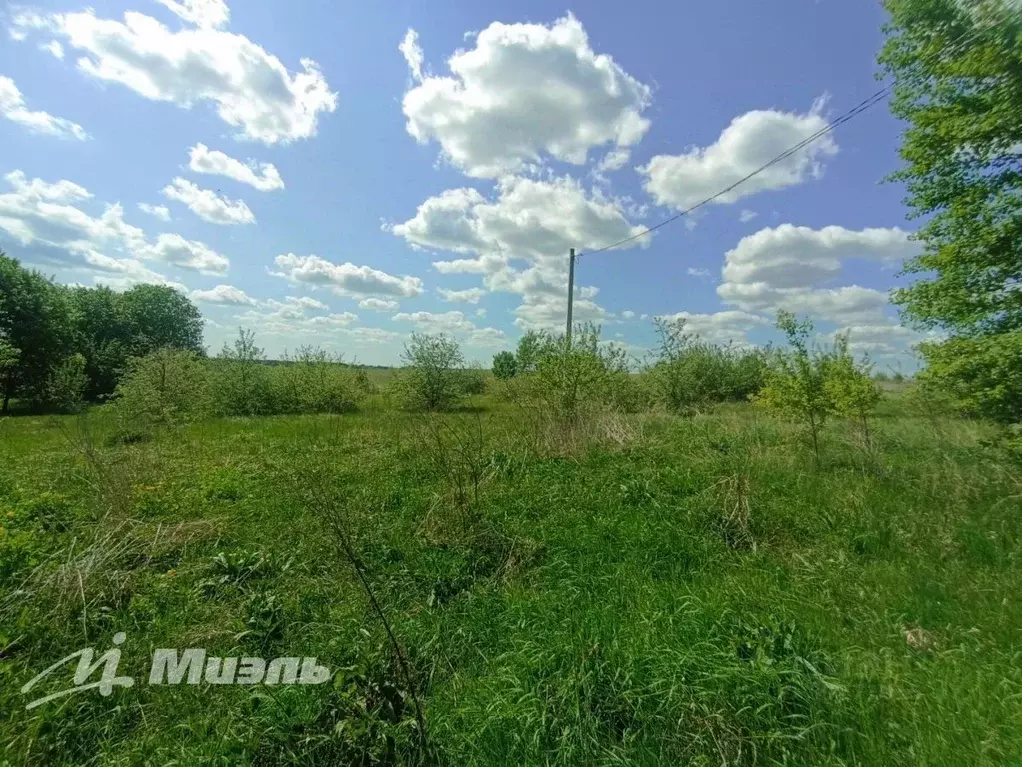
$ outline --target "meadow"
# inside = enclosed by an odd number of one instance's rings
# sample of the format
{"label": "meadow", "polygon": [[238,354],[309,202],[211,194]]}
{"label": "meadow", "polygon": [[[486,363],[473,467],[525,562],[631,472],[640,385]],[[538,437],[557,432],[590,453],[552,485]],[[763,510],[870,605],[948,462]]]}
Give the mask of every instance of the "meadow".
{"label": "meadow", "polygon": [[[1003,765],[1022,761],[1022,611],[1019,606],[1022,468],[984,421],[917,412],[896,386],[880,402],[867,447],[851,421],[831,418],[821,432],[819,462],[798,425],[748,403],[720,404],[682,416],[661,412],[613,413],[583,437],[553,442],[521,406],[489,393],[469,397],[451,413],[404,413],[384,394],[370,395],[353,413],[207,418],[156,430],[149,439],[120,440],[113,406],[87,407],[79,415],[17,415],[0,422],[0,740],[3,764],[630,764]],[[105,697],[86,691],[26,711],[21,686],[48,665],[82,647],[110,648],[116,631],[127,635],[119,672],[144,679],[154,648],[204,647],[212,655],[313,656],[334,673],[328,684],[287,686],[137,685]]]}

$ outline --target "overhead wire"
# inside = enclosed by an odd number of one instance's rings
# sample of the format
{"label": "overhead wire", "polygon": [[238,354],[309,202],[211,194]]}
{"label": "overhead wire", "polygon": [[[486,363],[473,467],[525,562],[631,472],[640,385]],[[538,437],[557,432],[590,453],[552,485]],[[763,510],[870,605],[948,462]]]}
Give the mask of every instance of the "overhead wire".
{"label": "overhead wire", "polygon": [[[642,231],[606,246],[576,254],[575,259],[608,251],[648,235],[666,226],[719,199],[770,168],[796,154],[808,146],[869,109],[884,100],[893,90],[895,83],[889,83],[852,108],[814,133],[808,136],[743,177],[703,200]],[[970,42],[969,37],[974,38],[994,27],[1000,21],[1008,21],[1006,17],[990,25],[962,35],[954,44],[963,48]],[[1013,10],[1008,6],[1004,9],[1010,14]]]}

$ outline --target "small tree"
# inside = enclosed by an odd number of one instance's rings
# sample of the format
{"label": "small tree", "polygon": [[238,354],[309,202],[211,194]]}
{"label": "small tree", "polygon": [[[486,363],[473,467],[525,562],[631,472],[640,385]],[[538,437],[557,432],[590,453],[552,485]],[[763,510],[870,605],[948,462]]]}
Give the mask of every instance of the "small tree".
{"label": "small tree", "polygon": [[3,402],[1,412],[7,412],[9,398],[14,386],[14,377],[21,355],[21,351],[0,336],[0,391],[2,391]]}
{"label": "small tree", "polygon": [[302,346],[292,355],[285,353],[282,363],[270,369],[270,379],[272,395],[268,412],[279,413],[344,413],[353,410],[369,391],[368,382],[363,371],[356,371],[344,364],[342,357],[332,355],[319,347]]}
{"label": "small tree", "polygon": [[848,351],[848,333],[836,337],[834,350],[827,360],[824,387],[834,412],[840,415],[854,419],[858,423],[867,448],[871,447],[871,436],[869,426],[869,418],[873,415],[882,395],[879,387],[874,381],[872,375],[872,366],[867,359],[858,363]]}
{"label": "small tree", "polygon": [[72,413],[77,412],[81,409],[89,383],[89,378],[86,371],[86,358],[81,354],[77,353],[72,355],[55,367],[47,383],[46,398],[49,403],[63,411]]}
{"label": "small tree", "polygon": [[239,327],[239,333],[232,346],[225,344],[215,362],[214,395],[216,411],[224,415],[253,415],[266,412],[269,398],[269,383],[267,370],[263,362],[263,350],[255,345],[254,332]]}
{"label": "small tree", "polygon": [[128,370],[115,391],[115,403],[123,431],[133,432],[144,431],[154,426],[176,424],[201,416],[207,409],[209,385],[206,369],[193,352],[164,348],[144,357],[133,357],[128,360]]}
{"label": "small tree", "polygon": [[612,404],[616,386],[629,376],[627,355],[623,348],[614,345],[600,343],[601,327],[590,323],[578,327],[570,340],[565,337],[540,336],[544,342],[538,352],[533,390],[533,397],[544,402],[548,411],[558,420],[569,424],[579,421],[588,408]]}
{"label": "small tree", "polygon": [[493,361],[493,375],[498,379],[503,380],[507,380],[515,377],[518,371],[517,358],[513,353],[506,351],[502,351],[495,355]]}
{"label": "small tree", "polygon": [[546,332],[531,330],[525,333],[519,341],[516,353],[516,374],[522,374],[534,372],[538,363],[541,352],[549,345],[551,338]]}
{"label": "small tree", "polygon": [[767,373],[765,385],[756,400],[760,404],[804,423],[810,433],[817,466],[820,462],[819,433],[833,407],[825,387],[829,357],[808,348],[808,339],[813,330],[810,320],[797,321],[794,315],[783,310],[778,314],[776,326],[786,334],[790,349],[776,351]]}
{"label": "small tree", "polygon": [[766,366],[765,355],[761,350],[740,347],[730,344],[721,346],[706,342],[687,332],[685,319],[656,318],[654,322],[660,339],[655,361],[648,373],[659,401],[669,410],[676,413],[688,413],[703,406],[723,402],[746,401],[763,387]]}
{"label": "small tree", "polygon": [[414,410],[438,411],[452,408],[464,393],[464,358],[457,341],[445,334],[427,334],[413,333],[411,339],[405,346],[402,358],[405,368],[395,380],[395,390],[404,407]]}

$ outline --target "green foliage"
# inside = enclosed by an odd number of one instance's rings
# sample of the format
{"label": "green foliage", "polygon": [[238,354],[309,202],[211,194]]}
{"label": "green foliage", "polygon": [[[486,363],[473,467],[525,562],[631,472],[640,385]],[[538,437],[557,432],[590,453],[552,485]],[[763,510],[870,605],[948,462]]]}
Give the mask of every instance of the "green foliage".
{"label": "green foliage", "polygon": [[404,367],[393,383],[393,389],[403,407],[410,410],[436,411],[449,410],[458,404],[465,392],[466,377],[464,372],[465,362],[458,342],[446,334],[427,334],[413,333],[411,339],[405,346],[402,356]]}
{"label": "green foliage", "polygon": [[88,382],[86,397],[91,400],[100,400],[112,394],[126,365],[128,357],[144,355],[145,349],[132,349],[131,339],[134,334],[128,327],[121,309],[121,295],[105,287],[92,288],[75,287],[68,289],[74,348],[85,357]]}
{"label": "green foliage", "polygon": [[[924,252],[907,263],[905,272],[919,276],[916,282],[893,295],[908,317],[924,327],[949,331],[947,342],[924,344],[921,354],[934,371],[933,381],[945,386],[978,411],[994,413],[996,418],[1019,418],[1011,403],[1021,398],[1022,358],[1018,355],[999,361],[993,374],[979,373],[980,360],[994,361],[998,349],[1017,348],[1017,342],[997,337],[1022,331],[1022,203],[1022,14],[1016,3],[945,0],[885,0],[892,19],[880,63],[896,82],[891,111],[907,123],[901,153],[906,165],[892,177],[907,184],[913,214],[927,219],[917,235]],[[975,363],[965,358],[977,354]]]}
{"label": "green foliage", "polygon": [[202,339],[203,320],[196,306],[182,293],[168,286],[149,284],[140,284],[121,294],[118,300],[119,313],[123,320],[128,338],[129,351],[132,356],[143,356],[161,348],[170,348],[189,351],[200,357],[204,355]]}
{"label": "green foliage", "polygon": [[1004,423],[1022,423],[1022,330],[975,338],[953,338],[943,343],[923,344],[922,351],[929,364],[919,377],[928,387],[942,389],[956,403],[957,409],[972,415],[986,417]]}
{"label": "green foliage", "polygon": [[500,380],[507,380],[515,377],[518,371],[518,360],[515,354],[508,351],[502,351],[494,356],[492,370],[494,377]]}
{"label": "green foliage", "polygon": [[293,355],[285,354],[281,364],[273,366],[270,370],[271,395],[269,410],[275,413],[345,413],[354,410],[369,392],[371,387],[364,371],[354,369],[344,364],[342,358],[335,358],[323,350],[310,346],[302,346]]}
{"label": "green foliage", "polygon": [[686,323],[684,319],[655,318],[655,322],[660,342],[657,358],[648,373],[657,400],[670,411],[676,413],[688,413],[716,403],[746,401],[761,390],[767,366],[765,353],[757,349],[744,349],[732,345],[720,346],[705,342],[686,332]]}
{"label": "green foliage", "polygon": [[777,327],[787,335],[789,350],[776,350],[771,358],[764,386],[756,399],[759,404],[802,423],[810,434],[816,460],[820,461],[819,434],[827,418],[834,409],[827,391],[827,375],[830,358],[807,345],[814,326],[807,320],[799,322],[790,312],[780,311],[777,318]]}
{"label": "green foliage", "polygon": [[17,260],[6,256],[0,250],[0,337],[4,344],[4,363],[0,375],[0,412],[7,412],[10,398],[24,395],[27,399],[40,400],[44,398],[46,385],[52,366],[65,358],[69,350],[69,325],[68,306],[62,289],[39,273],[23,268]]}
{"label": "green foliage", "polygon": [[[213,373],[212,380],[213,406],[216,413],[229,416],[265,414],[271,411],[271,386],[268,367],[264,363],[263,350],[255,345],[254,332],[240,327],[238,336],[232,345],[225,344],[212,366]],[[300,393],[294,391],[296,401]]]}
{"label": "green foliage", "polygon": [[485,371],[476,367],[468,367],[462,371],[462,386],[464,394],[471,396],[481,395],[486,393],[487,387],[487,380]]}
{"label": "green foliage", "polygon": [[880,389],[873,380],[871,364],[867,361],[857,362],[848,349],[848,334],[836,337],[834,349],[827,357],[825,371],[824,391],[829,399],[832,411],[837,415],[854,419],[859,425],[867,446],[870,444],[869,420],[873,415],[882,395]]}
{"label": "green foliage", "polygon": [[89,383],[89,379],[86,370],[86,359],[81,353],[75,353],[54,368],[47,383],[46,394],[46,399],[49,404],[65,412],[75,413],[81,409]]}
{"label": "green foliage", "polygon": [[529,330],[520,338],[516,352],[516,373],[521,374],[534,372],[538,363],[541,351],[548,345],[549,337],[546,333],[534,330]]}
{"label": "green foliage", "polygon": [[545,410],[560,422],[577,423],[595,408],[611,405],[619,388],[627,385],[629,375],[627,355],[622,347],[600,343],[601,327],[590,323],[577,327],[571,338],[535,332],[537,352],[534,374],[530,378],[529,390],[533,399],[543,405]]}
{"label": "green foliage", "polygon": [[115,403],[122,430],[129,433],[138,430],[143,433],[156,426],[180,424],[200,417],[207,413],[209,408],[210,383],[207,369],[194,352],[163,348],[143,357],[133,357],[128,360],[128,369],[115,391]]}

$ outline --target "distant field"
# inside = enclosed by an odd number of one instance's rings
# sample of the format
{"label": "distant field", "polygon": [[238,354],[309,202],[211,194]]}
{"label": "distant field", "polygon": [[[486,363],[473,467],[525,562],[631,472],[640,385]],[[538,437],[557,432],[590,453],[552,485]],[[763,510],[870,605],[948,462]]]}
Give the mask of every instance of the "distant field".
{"label": "distant field", "polygon": [[[0,576],[6,591],[0,617],[0,764],[390,764],[416,761],[411,692],[329,520],[346,529],[407,658],[427,723],[431,760],[444,764],[660,764],[1001,765],[1022,763],[1022,613],[1020,609],[1022,506],[1020,468],[984,443],[993,432],[980,422],[910,418],[895,396],[882,403],[874,455],[867,454],[842,422],[827,425],[820,469],[792,426],[744,404],[685,419],[647,414],[614,418],[591,443],[557,449],[537,443],[528,418],[515,408],[481,396],[469,412],[427,418],[397,412],[380,396],[348,415],[209,420],[134,444],[116,444],[108,410],[96,407],[85,417],[15,417],[0,422]],[[154,648],[202,647],[214,655],[314,656],[338,676],[319,686],[135,686],[104,697],[87,691],[26,711],[20,686],[59,658],[87,645],[105,651],[118,631],[127,633],[120,672],[142,680]]]}

